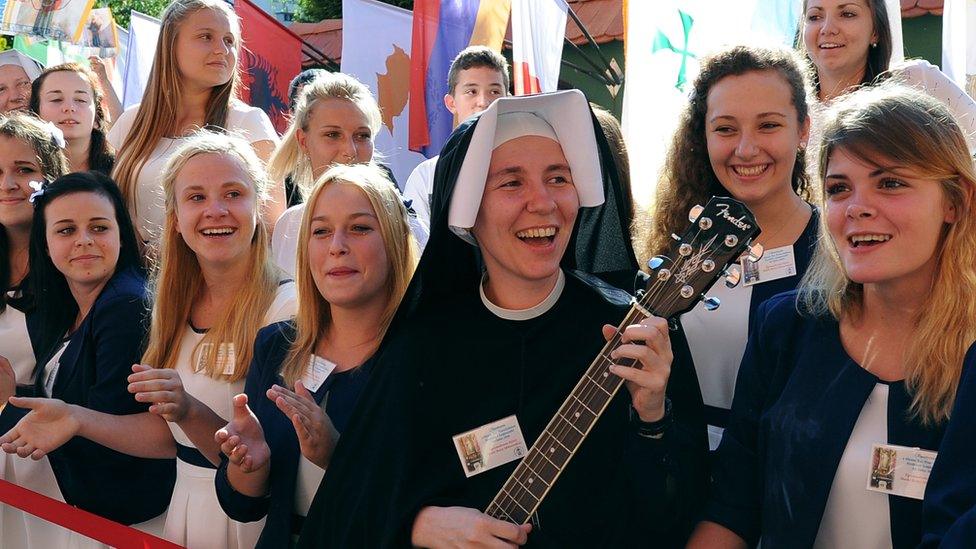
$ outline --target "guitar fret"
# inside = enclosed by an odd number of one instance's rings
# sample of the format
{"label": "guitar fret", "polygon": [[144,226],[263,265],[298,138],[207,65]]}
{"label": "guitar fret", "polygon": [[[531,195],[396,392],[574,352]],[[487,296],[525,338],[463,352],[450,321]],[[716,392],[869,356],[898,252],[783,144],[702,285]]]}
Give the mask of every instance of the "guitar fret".
{"label": "guitar fret", "polygon": [[511,495],[511,493],[503,488],[502,490],[510,500],[514,503],[527,515],[531,514],[527,508],[526,510],[519,501]]}
{"label": "guitar fret", "polygon": [[580,430],[573,422],[573,421],[563,415],[562,412],[558,412],[559,416],[575,431],[581,435],[585,435],[584,431]]}
{"label": "guitar fret", "polygon": [[607,391],[596,379],[591,376],[587,374],[586,377],[593,383],[609,396],[611,395],[611,392]]}
{"label": "guitar fret", "polygon": [[[514,479],[524,490],[532,495],[535,501],[531,506],[534,507],[538,502],[550,485],[551,484],[545,482],[543,479],[539,479],[539,483],[535,483],[534,477],[530,477],[523,483],[518,478]],[[537,489],[539,493],[535,493]]]}
{"label": "guitar fret", "polygon": [[579,403],[581,405],[589,412],[594,415],[598,413],[594,411],[582,401],[577,397],[576,398],[575,393],[571,395],[570,395],[572,399]]}

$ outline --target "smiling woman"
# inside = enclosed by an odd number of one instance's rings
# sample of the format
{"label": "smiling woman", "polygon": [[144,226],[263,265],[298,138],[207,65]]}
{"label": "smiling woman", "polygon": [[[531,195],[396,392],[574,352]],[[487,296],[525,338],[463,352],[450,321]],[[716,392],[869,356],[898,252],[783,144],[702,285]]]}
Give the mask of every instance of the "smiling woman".
{"label": "smiling woman", "polygon": [[[113,125],[107,138],[118,153],[118,161],[113,174],[134,213],[140,235],[144,241],[156,245],[161,237],[164,220],[164,194],[159,176],[167,162],[190,134],[201,128],[212,126],[239,135],[249,143],[262,161],[266,162],[279,139],[267,116],[261,109],[249,106],[238,100],[239,73],[237,61],[241,43],[240,20],[228,3],[221,0],[174,0],[164,12],[150,79],[142,103],[126,110]],[[269,200],[265,201],[259,214],[269,231],[285,208],[283,180],[268,186]]]}
{"label": "smiling woman", "polygon": [[78,64],[70,63],[48,68],[33,82],[29,109],[43,120],[51,122],[63,132],[66,143],[66,152],[73,172],[95,170],[109,176],[114,165],[115,154],[105,135],[107,124],[103,102],[103,93],[97,76],[90,70]]}
{"label": "smiling woman", "polygon": [[[960,128],[937,100],[903,87],[884,84],[851,93],[833,103],[827,114],[819,170],[823,182],[821,240],[799,291],[778,295],[761,305],[742,361],[729,426],[717,452],[710,503],[691,547],[738,547],[748,545],[841,548],[918,546],[922,530],[922,495],[928,496],[925,472],[936,456],[971,466],[971,438],[949,458],[942,443],[962,371],[975,368],[976,304],[964,297],[976,293],[976,235],[972,210],[976,194],[976,175]],[[969,412],[958,419],[968,425]]]}
{"label": "smiling woman", "polygon": [[[175,475],[172,460],[155,460],[126,456],[82,438],[69,435],[52,445],[36,437],[35,427],[70,409],[87,409],[108,414],[136,414],[148,407],[135,401],[124,387],[132,362],[139,359],[147,327],[145,278],[139,267],[138,247],[132,223],[117,187],[108,177],[94,171],[65,175],[35,193],[31,245],[30,293],[35,303],[26,320],[38,361],[28,384],[20,386],[0,415],[3,449],[22,458],[7,466],[6,477],[24,487],[119,522],[154,531],[162,522],[150,520],[164,512]],[[94,542],[48,523],[24,521],[6,521],[2,539],[27,545],[92,547]]]}
{"label": "smiling woman", "polygon": [[872,85],[886,79],[891,78],[931,95],[945,104],[956,119],[967,141],[971,155],[976,155],[976,101],[934,66],[923,60],[912,60],[890,67],[893,44],[886,0],[804,0],[801,27],[801,46],[814,69],[816,95],[821,101],[828,102],[861,86]]}

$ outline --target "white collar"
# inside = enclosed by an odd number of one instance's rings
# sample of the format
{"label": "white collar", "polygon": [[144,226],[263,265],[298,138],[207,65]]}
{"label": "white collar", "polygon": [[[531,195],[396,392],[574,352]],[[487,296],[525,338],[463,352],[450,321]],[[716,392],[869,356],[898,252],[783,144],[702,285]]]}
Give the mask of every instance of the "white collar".
{"label": "white collar", "polygon": [[564,273],[560,268],[556,283],[549,295],[540,303],[526,309],[506,309],[493,304],[486,295],[484,289],[484,283],[487,278],[487,273],[484,274],[479,285],[479,293],[482,302],[488,310],[498,317],[507,320],[521,321],[533,319],[549,311],[556,303],[561,295],[565,285],[565,277]]}

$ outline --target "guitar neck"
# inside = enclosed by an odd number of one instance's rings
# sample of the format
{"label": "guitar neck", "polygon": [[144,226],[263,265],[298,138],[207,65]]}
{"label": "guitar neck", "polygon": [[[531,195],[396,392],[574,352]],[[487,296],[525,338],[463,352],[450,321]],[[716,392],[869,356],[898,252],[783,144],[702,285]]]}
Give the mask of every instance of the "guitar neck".
{"label": "guitar neck", "polygon": [[546,427],[484,512],[495,518],[518,524],[524,524],[529,520],[622,385],[624,380],[608,371],[611,364],[632,367],[636,361],[623,358],[613,361],[609,355],[621,344],[620,335],[625,327],[642,321],[648,316],[637,305],[632,307],[612,338],[605,346]]}

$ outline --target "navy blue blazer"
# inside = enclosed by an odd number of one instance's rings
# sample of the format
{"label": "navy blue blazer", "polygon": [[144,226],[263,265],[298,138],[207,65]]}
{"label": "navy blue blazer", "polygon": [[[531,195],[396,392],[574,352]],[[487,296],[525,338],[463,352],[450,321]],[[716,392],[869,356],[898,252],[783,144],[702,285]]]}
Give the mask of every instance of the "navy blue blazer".
{"label": "navy blue blazer", "polygon": [[[146,337],[147,318],[145,278],[132,269],[116,273],[108,282],[77,330],[72,335],[62,355],[51,397],[108,414],[124,415],[148,411],[148,404],[138,403],[126,389],[132,364],[140,361]],[[135,524],[158,516],[167,508],[175,480],[175,461],[171,459],[144,459],[120,453],[80,437],[75,437],[48,455],[59,488],[67,503],[124,524]],[[28,411],[8,404],[0,414],[0,429],[6,433]],[[28,333],[36,333],[44,328],[37,317],[27,314]]]}
{"label": "navy blue blazer", "polygon": [[[857,419],[878,378],[855,363],[843,349],[836,319],[815,317],[797,312],[797,292],[789,292],[768,300],[757,311],[737,381],[730,422],[719,447],[713,471],[712,491],[704,519],[727,527],[752,545],[762,537],[763,548],[808,547],[815,541],[836,470]],[[908,416],[911,399],[902,382],[889,383],[888,410],[888,443],[937,450],[942,438],[944,426],[926,426]],[[915,547],[921,539],[922,501],[888,495],[892,547]]]}
{"label": "navy blue blazer", "polygon": [[[743,320],[747,319],[751,328],[755,316],[760,305],[768,299],[776,295],[793,290],[797,287],[808,267],[816,246],[819,223],[819,211],[814,207],[807,225],[793,246],[796,275],[767,282],[753,286],[750,301],[750,307]],[[693,409],[698,423],[705,430],[705,424],[724,427],[728,424],[729,410],[704,405],[697,375],[692,380],[698,393],[688,396],[694,403]],[[686,336],[679,322],[679,329],[671,332],[671,340],[673,356],[672,370],[679,369],[688,369],[695,372],[694,362]]]}
{"label": "navy blue blazer", "polygon": [[967,352],[962,377],[949,423],[926,489],[923,507],[923,536],[922,547],[968,548],[976,544],[976,420],[976,369],[973,365],[976,360],[976,345]]}
{"label": "navy blue blazer", "polygon": [[[294,506],[298,467],[301,455],[298,439],[291,421],[265,394],[274,383],[284,387],[284,382],[279,372],[296,334],[294,321],[289,320],[270,325],[262,329],[256,337],[254,355],[245,383],[249,406],[261,423],[266,441],[271,451],[269,478],[269,495],[265,497],[250,497],[235,491],[227,479],[228,459],[222,454],[215,482],[217,495],[221,506],[229,517],[240,522],[256,521],[268,517],[256,547],[288,547],[292,530],[297,532],[301,525],[293,524]],[[319,405],[327,393],[326,412],[340,434],[344,431],[372,369],[373,360],[369,359],[360,367],[342,372],[332,372],[312,396]]]}

